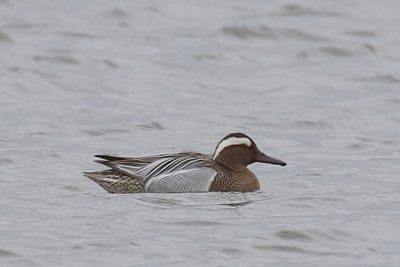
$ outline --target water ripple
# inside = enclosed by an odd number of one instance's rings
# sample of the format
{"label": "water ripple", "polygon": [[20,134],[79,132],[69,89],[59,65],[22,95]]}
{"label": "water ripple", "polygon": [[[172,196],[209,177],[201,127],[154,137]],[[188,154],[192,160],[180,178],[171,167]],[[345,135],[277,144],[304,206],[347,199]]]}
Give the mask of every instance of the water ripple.
{"label": "water ripple", "polygon": [[9,44],[14,44],[13,40],[5,33],[0,31],[0,43]]}
{"label": "water ripple", "polygon": [[282,16],[326,16],[330,17],[333,16],[337,17],[338,16],[342,16],[338,13],[329,11],[321,10],[319,10],[307,7],[297,4],[288,4],[284,5],[281,12],[275,13],[275,15]]}
{"label": "water ripple", "polygon": [[61,63],[67,65],[76,65],[80,63],[79,60],[71,56],[61,55],[34,55],[33,58],[33,60],[39,63],[42,62],[57,63],[57,64]]}
{"label": "water ripple", "polygon": [[224,34],[230,36],[245,40],[252,38],[261,38],[272,39],[276,39],[277,37],[276,33],[273,30],[266,26],[261,26],[258,28],[250,28],[243,26],[224,26],[226,27],[222,27],[220,31]]}
{"label": "water ripple", "polygon": [[9,257],[13,257],[18,256],[18,255],[10,251],[2,249],[0,249],[0,258]]}
{"label": "water ripple", "polygon": [[346,256],[349,254],[345,252],[336,252],[324,251],[310,250],[295,246],[281,245],[254,245],[253,247],[260,250],[269,251],[275,251],[289,253],[307,254],[311,255],[322,256],[327,256],[331,255],[338,256]]}
{"label": "water ripple", "polygon": [[281,230],[275,233],[275,235],[285,240],[297,240],[306,241],[311,240],[313,239],[306,234],[299,231],[289,230]]}

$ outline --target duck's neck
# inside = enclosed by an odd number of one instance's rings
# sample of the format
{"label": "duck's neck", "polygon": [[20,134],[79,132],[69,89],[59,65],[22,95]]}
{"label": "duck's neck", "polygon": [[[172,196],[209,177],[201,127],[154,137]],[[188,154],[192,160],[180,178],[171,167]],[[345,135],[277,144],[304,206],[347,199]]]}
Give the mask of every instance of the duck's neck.
{"label": "duck's neck", "polygon": [[220,161],[222,160],[215,159],[212,164],[215,166],[215,165],[219,165],[217,166],[227,169],[231,171],[241,171],[248,170],[246,165],[242,164],[239,164],[233,161],[225,160]]}
{"label": "duck's neck", "polygon": [[219,164],[231,170],[246,170],[248,165],[253,162],[253,152],[247,148],[243,148],[243,146],[234,145],[225,148],[218,152],[218,150],[214,153],[213,160]]}

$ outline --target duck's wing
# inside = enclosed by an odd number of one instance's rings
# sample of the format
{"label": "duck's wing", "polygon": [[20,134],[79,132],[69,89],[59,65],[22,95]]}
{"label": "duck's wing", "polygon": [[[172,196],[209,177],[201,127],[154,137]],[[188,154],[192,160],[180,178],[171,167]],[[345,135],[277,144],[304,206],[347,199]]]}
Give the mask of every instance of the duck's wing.
{"label": "duck's wing", "polygon": [[148,179],[147,183],[145,183],[145,192],[162,193],[170,193],[193,192],[208,192],[217,174],[215,170],[209,167],[198,167],[200,168],[186,169],[180,170],[152,177]]}
{"label": "duck's wing", "polygon": [[145,192],[207,192],[217,173],[210,167],[212,160],[211,155],[202,154],[193,152],[184,152],[172,154],[164,154],[152,156],[135,158],[117,157],[105,155],[95,155],[103,160],[96,161],[109,167],[114,171],[119,172],[132,177],[142,177],[145,187]]}
{"label": "duck's wing", "polygon": [[183,153],[167,154],[163,154],[145,157],[132,158],[122,157],[117,157],[105,155],[96,155],[96,157],[103,159],[96,161],[109,167],[116,171],[119,171],[127,175],[139,176],[144,178],[145,183],[151,178],[168,174],[174,173],[185,170],[188,170],[210,166],[212,161],[211,155],[192,152],[181,152]]}

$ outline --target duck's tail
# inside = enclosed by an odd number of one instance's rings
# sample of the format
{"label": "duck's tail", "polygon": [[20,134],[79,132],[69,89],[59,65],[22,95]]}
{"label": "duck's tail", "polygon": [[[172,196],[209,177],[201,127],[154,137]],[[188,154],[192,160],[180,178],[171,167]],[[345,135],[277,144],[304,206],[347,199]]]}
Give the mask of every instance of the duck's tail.
{"label": "duck's tail", "polygon": [[122,174],[113,170],[104,170],[106,171],[88,172],[83,172],[84,176],[88,177],[99,185],[109,193],[138,193],[144,191],[144,180],[140,177],[133,177]]}

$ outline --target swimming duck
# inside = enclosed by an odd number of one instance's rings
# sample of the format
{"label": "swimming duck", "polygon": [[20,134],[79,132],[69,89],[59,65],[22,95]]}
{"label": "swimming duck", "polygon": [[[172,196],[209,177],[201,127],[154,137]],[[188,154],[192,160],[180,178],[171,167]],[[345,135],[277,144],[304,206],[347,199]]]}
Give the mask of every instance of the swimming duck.
{"label": "swimming duck", "polygon": [[107,170],[94,172],[84,172],[85,176],[97,183],[109,193],[125,193],[156,192],[160,193],[230,191],[249,192],[259,190],[260,186],[258,179],[247,167],[251,163],[258,162],[286,166],[286,163],[280,160],[266,155],[259,150],[253,140],[248,136],[242,133],[231,133],[224,137],[217,145],[213,155],[204,154],[193,152],[186,152],[171,154],[165,154],[143,157],[120,157],[105,155],[94,155],[101,160],[94,161],[111,168]]}

